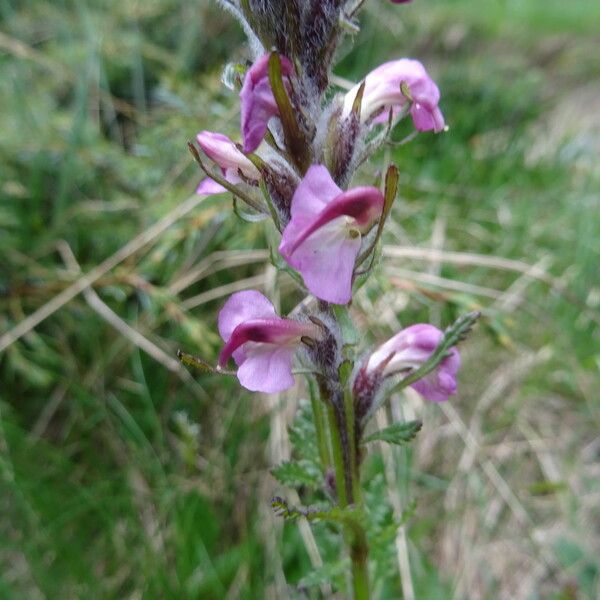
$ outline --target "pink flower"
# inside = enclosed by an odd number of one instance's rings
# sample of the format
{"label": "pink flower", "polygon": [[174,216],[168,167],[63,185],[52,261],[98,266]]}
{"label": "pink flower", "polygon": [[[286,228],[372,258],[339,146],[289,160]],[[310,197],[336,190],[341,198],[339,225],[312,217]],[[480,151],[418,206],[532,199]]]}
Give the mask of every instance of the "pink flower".
{"label": "pink flower", "polygon": [[[253,64],[246,74],[240,94],[241,106],[241,126],[245,152],[253,152],[259,145],[266,133],[269,120],[279,114],[278,108],[270,84],[268,74],[268,66],[270,54],[265,54]],[[282,76],[285,84],[287,78],[293,73],[293,65],[287,58],[280,56]]]}
{"label": "pink flower", "polygon": [[367,233],[381,215],[384,202],[382,193],[376,187],[358,187],[344,192],[335,184],[326,168],[321,165],[312,165],[297,188],[292,199],[290,221],[284,230],[279,250],[287,262],[302,274],[306,286],[317,298],[337,304],[345,304],[351,300],[354,265],[361,246],[361,234]]}
{"label": "pink flower", "polygon": [[235,293],[229,298],[218,315],[218,330],[225,344],[219,356],[218,367],[224,369],[229,358],[233,357],[238,366],[237,376],[242,386],[250,390],[268,393],[280,392],[293,386],[295,381],[292,372],[292,358],[304,335],[315,339],[320,333],[318,327],[314,324],[278,317],[270,301],[258,291],[251,290]]}
{"label": "pink flower", "polygon": [[394,3],[407,3],[411,1],[412,0],[391,0],[393,4]]}
{"label": "pink flower", "polygon": [[[260,172],[248,158],[238,149],[233,141],[223,134],[206,131],[202,131],[196,135],[198,144],[207,156],[220,167],[225,179],[233,184],[237,184],[243,180],[241,176],[248,180],[255,181],[260,180]],[[226,192],[225,188],[210,178],[205,178],[198,186],[196,193],[208,195]]]}
{"label": "pink flower", "polygon": [[[365,367],[366,374],[373,374],[378,373],[383,377],[416,369],[429,359],[443,338],[443,333],[434,326],[427,324],[417,324],[402,330],[378,348],[369,358]],[[455,394],[457,389],[456,375],[460,366],[460,356],[457,348],[452,348],[449,353],[432,372],[410,385],[428,400],[437,401],[446,401],[450,395]]]}
{"label": "pink flower", "polygon": [[[401,90],[402,83],[406,86],[413,101],[410,110],[416,130],[427,131],[432,130],[437,133],[443,130],[445,126],[444,118],[438,106],[440,95],[438,87],[428,74],[423,66],[419,61],[410,59],[402,59],[382,64],[366,76],[361,108],[361,122],[365,123],[382,109],[392,108],[396,113],[410,101]],[[353,103],[360,86],[359,83],[345,95],[342,115],[347,116],[351,112]],[[387,121],[387,109],[381,114],[377,115],[373,122],[378,123]]]}

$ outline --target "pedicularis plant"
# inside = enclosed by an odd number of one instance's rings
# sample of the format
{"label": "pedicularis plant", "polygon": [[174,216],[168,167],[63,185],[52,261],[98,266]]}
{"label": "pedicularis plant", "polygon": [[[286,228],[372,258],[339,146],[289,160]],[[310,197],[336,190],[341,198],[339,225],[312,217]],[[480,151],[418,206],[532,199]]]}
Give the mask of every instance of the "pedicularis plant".
{"label": "pedicularis plant", "polygon": [[[241,145],[216,132],[202,131],[189,149],[206,176],[198,187],[198,194],[233,193],[235,212],[246,221],[270,220],[279,237],[278,248],[272,248],[272,264],[289,274],[309,296],[292,317],[279,316],[271,302],[260,291],[242,291],[231,295],[219,313],[218,328],[224,343],[214,370],[206,361],[181,354],[183,361],[227,375],[236,375],[242,387],[255,392],[278,393],[293,387],[299,371],[308,379],[312,420],[294,440],[316,449],[296,448],[302,460],[285,463],[273,471],[280,482],[317,488],[327,504],[292,508],[282,497],[273,498],[273,509],[285,518],[330,522],[340,530],[350,558],[349,585],[355,599],[369,598],[369,545],[372,515],[364,501],[360,475],[366,444],[375,440],[398,444],[409,442],[421,428],[421,422],[395,423],[388,428],[365,435],[369,420],[390,394],[410,385],[428,401],[443,401],[456,392],[456,376],[461,361],[455,345],[464,338],[478,315],[466,314],[444,332],[429,324],[412,324],[375,349],[360,348],[348,309],[354,292],[369,276],[381,253],[381,236],[396,195],[399,170],[390,164],[379,187],[352,185],[354,173],[383,144],[398,121],[410,116],[418,132],[442,132],[446,126],[439,106],[439,89],[419,61],[403,58],[380,65],[344,95],[329,92],[329,79],[336,48],[343,35],[358,29],[355,19],[365,0],[222,0],[221,5],[239,20],[248,36],[253,62],[248,68],[238,65],[227,67],[229,81],[240,88]],[[234,372],[227,369],[231,358],[238,367]]]}

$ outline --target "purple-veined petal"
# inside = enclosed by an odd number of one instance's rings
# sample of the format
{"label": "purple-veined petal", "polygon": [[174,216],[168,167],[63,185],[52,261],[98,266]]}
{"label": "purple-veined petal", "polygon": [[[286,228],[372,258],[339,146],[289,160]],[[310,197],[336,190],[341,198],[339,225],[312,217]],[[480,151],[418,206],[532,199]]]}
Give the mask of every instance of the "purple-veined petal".
{"label": "purple-veined petal", "polygon": [[350,218],[353,227],[364,234],[382,214],[384,200],[383,196],[377,188],[368,186],[354,188],[341,194],[329,202],[322,211],[303,228],[293,239],[291,235],[286,236],[285,232],[280,251],[290,257],[301,244],[317,231],[332,221],[344,216]]}
{"label": "purple-veined petal", "polygon": [[312,165],[294,193],[291,209],[291,219],[283,233],[279,251],[288,263],[300,272],[308,289],[320,299],[339,304],[350,302],[354,265],[361,246],[361,233],[366,232],[381,215],[384,202],[383,196],[377,188],[365,186],[342,192],[332,179],[326,168],[321,165]]}
{"label": "purple-veined petal", "polygon": [[356,259],[361,247],[361,236],[350,237],[347,223],[348,217],[341,216],[328,223],[316,231],[309,237],[289,256],[279,249],[287,262],[302,274],[303,279],[308,289],[317,297],[326,301],[338,304],[347,304],[352,298],[352,276]]}
{"label": "purple-veined petal", "polygon": [[340,195],[342,191],[334,182],[326,167],[322,165],[312,165],[307,172],[297,187],[293,196],[291,206],[291,219],[284,230],[279,250],[286,260],[291,253],[295,242],[327,206],[329,202]]}
{"label": "purple-veined petal", "polygon": [[460,356],[457,348],[451,348],[449,356],[442,360],[436,369],[423,378],[410,385],[425,398],[431,401],[439,402],[447,400],[449,396],[454,395],[457,390],[457,383],[456,376],[460,366]]}
{"label": "purple-veined petal", "polygon": [[[367,369],[371,371],[375,370],[388,359],[383,374],[387,375],[417,367],[427,360],[436,348],[443,336],[442,332],[434,326],[427,324],[416,324],[402,330],[380,346],[371,355],[368,360]],[[388,360],[391,354],[392,360]]]}
{"label": "purple-veined petal", "polygon": [[237,371],[237,376],[242,386],[251,391],[267,393],[276,393],[281,392],[293,386],[295,381],[292,371],[292,361],[296,347],[286,346],[272,346],[264,344],[255,344],[249,341],[244,348],[245,359]]}
{"label": "purple-veined petal", "polygon": [[305,175],[296,189],[292,200],[291,213],[292,219],[301,216],[314,216],[320,213],[328,204],[332,200],[341,194],[342,190],[336,185],[326,167],[322,165],[311,165]]}
{"label": "purple-veined petal", "polygon": [[423,105],[416,103],[411,107],[411,114],[416,129],[423,132],[432,130],[437,133],[443,131],[445,127],[445,123],[444,118],[439,108],[435,106],[430,109]]}
{"label": "purple-veined petal", "polygon": [[[211,178],[207,177],[201,181],[196,190],[197,195],[212,195],[229,192],[229,190]],[[223,177],[230,183],[235,185],[243,182],[235,169],[223,169],[222,172]]]}
{"label": "purple-veined petal", "polygon": [[222,368],[234,353],[248,342],[252,342],[275,346],[296,345],[302,336],[314,335],[316,326],[312,324],[276,317],[263,319],[252,319],[246,320],[235,327],[221,352],[219,356],[219,364]]}
{"label": "purple-veined petal", "polygon": [[261,293],[255,290],[244,290],[231,295],[226,302],[219,313],[218,320],[218,329],[223,341],[228,342],[237,326],[246,321],[257,319],[266,319],[279,318],[272,303]]}
{"label": "purple-veined petal", "polygon": [[236,293],[229,298],[220,312],[218,321],[219,331],[225,343],[219,357],[219,367],[223,368],[232,356],[238,365],[237,375],[241,384],[249,390],[270,393],[282,391],[293,385],[292,358],[304,335],[315,338],[321,334],[316,324],[278,317],[271,302],[258,291],[250,290]]}

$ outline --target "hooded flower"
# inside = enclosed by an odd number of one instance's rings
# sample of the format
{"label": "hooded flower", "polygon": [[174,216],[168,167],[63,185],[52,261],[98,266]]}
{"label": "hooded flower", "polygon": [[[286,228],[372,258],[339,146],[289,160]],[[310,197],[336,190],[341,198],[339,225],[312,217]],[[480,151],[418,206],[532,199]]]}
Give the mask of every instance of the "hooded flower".
{"label": "hooded flower", "polygon": [[[265,54],[254,63],[246,73],[242,89],[240,93],[241,107],[241,126],[244,143],[244,152],[252,152],[257,148],[264,137],[266,133],[269,120],[279,114],[278,108],[271,87],[268,75],[268,69],[270,54]],[[286,58],[280,55],[282,77],[285,85],[288,77],[293,73],[292,63]]]}
{"label": "hooded flower", "polygon": [[304,336],[315,338],[320,332],[318,327],[313,324],[279,317],[270,301],[258,291],[249,290],[236,293],[229,298],[218,315],[218,330],[225,344],[219,356],[218,367],[224,369],[229,358],[233,357],[238,366],[237,376],[242,386],[250,390],[268,393],[280,392],[293,386],[292,361],[294,354]]}
{"label": "hooded flower", "polygon": [[[430,324],[417,324],[402,330],[382,345],[370,356],[364,369],[367,375],[377,373],[383,378],[398,373],[411,371],[418,368],[429,359],[443,338],[443,332]],[[455,394],[457,389],[456,375],[460,366],[460,356],[457,348],[452,348],[449,353],[432,372],[410,385],[415,389],[425,398],[432,401],[446,401],[450,395]]]}
{"label": "hooded flower", "polygon": [[[204,152],[213,162],[219,166],[225,179],[231,183],[236,184],[242,181],[242,177],[248,180],[255,181],[260,180],[260,172],[254,165],[236,146],[233,141],[223,134],[206,131],[203,131],[197,134],[197,140],[199,145]],[[209,195],[226,192],[225,188],[210,178],[205,178],[195,191],[199,194]]]}
{"label": "hooded flower", "polygon": [[306,286],[317,298],[337,304],[346,304],[352,299],[352,279],[355,262],[361,246],[361,234],[367,233],[383,212],[384,197],[376,187],[358,187],[344,192],[335,184],[326,168],[321,165],[312,165],[297,188],[292,199],[291,218],[283,233],[279,251],[288,263],[302,274]]}
{"label": "hooded flower", "polygon": [[[432,130],[437,133],[443,130],[445,126],[444,118],[438,106],[440,94],[437,86],[419,61],[410,59],[402,59],[382,64],[366,76],[364,90],[361,105],[361,122],[365,123],[381,110],[392,108],[395,114],[412,99],[410,111],[416,129],[420,131],[427,131]],[[342,115],[346,116],[350,113],[360,85],[359,83],[345,95]],[[375,117],[374,123],[387,121],[387,109],[383,113]],[[407,90],[401,89],[401,85],[406,86]]]}

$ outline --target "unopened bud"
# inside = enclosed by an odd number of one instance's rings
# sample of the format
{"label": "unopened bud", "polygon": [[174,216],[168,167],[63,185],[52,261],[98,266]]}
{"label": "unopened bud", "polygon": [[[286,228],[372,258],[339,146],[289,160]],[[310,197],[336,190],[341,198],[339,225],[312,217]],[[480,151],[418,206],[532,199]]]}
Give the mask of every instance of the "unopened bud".
{"label": "unopened bud", "polygon": [[351,174],[357,139],[361,128],[360,122],[359,113],[353,111],[345,117],[341,117],[341,109],[337,109],[332,115],[329,124],[329,129],[324,150],[327,164],[332,177],[337,184],[343,187],[347,184],[349,175]]}

